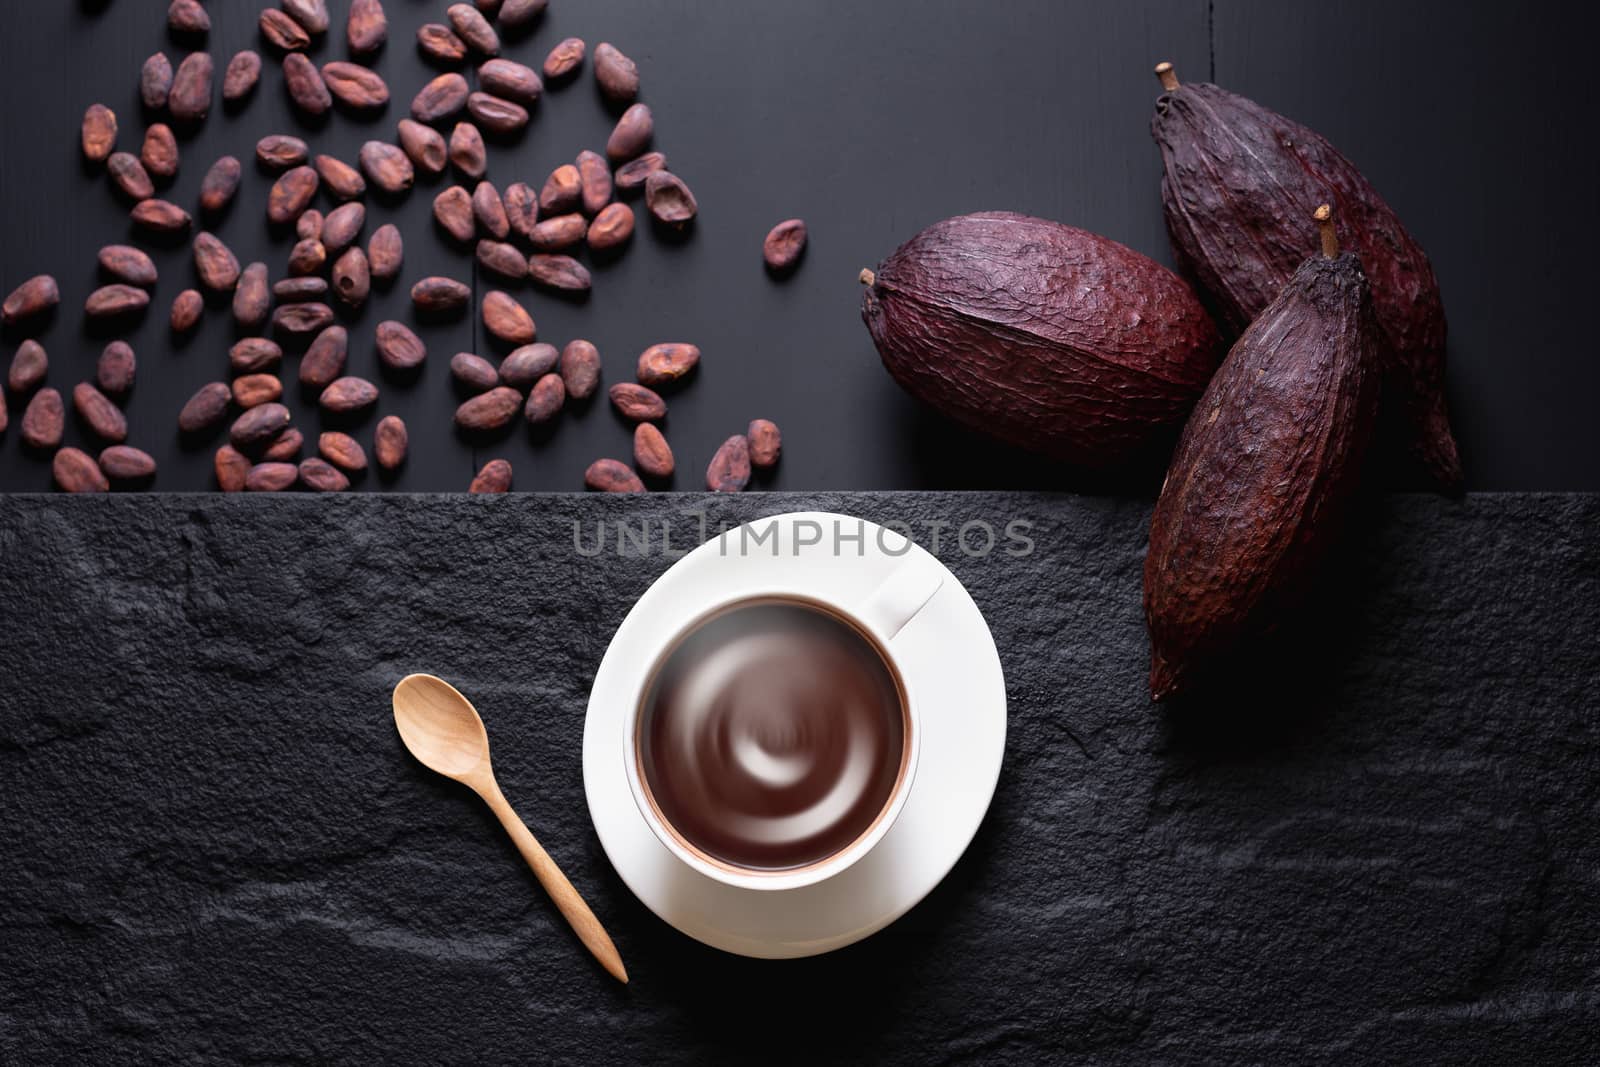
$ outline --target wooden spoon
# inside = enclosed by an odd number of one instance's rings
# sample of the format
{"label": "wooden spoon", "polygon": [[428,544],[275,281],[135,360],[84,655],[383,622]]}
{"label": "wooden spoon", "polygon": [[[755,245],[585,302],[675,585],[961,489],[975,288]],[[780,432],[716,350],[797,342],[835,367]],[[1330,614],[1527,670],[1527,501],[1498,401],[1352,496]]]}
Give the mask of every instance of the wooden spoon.
{"label": "wooden spoon", "polygon": [[421,763],[436,772],[467,785],[485,801],[497,817],[545,890],[583,943],[612,976],[626,984],[627,972],[609,936],[582,898],[504,798],[493,775],[485,726],[472,704],[451,685],[432,675],[414,674],[400,680],[392,695],[396,725],[406,747]]}

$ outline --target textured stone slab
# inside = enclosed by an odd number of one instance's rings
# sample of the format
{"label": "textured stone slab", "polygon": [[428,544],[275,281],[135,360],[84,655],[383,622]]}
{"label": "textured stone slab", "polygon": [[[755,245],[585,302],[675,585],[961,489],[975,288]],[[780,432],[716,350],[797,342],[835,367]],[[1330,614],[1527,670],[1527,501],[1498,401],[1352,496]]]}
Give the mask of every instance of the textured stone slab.
{"label": "textured stone slab", "polygon": [[[744,1060],[1031,1063],[1082,1052],[1113,1062],[1578,1061],[1600,1023],[1600,826],[1600,497],[1517,495],[1385,498],[1364,515],[1312,633],[1321,654],[1273,653],[1226,698],[1165,712],[1147,704],[1139,584],[1147,506],[1081,497],[985,494],[702,497],[0,498],[0,945],[0,1059],[9,1062],[246,1061],[709,1062]],[[686,548],[703,507],[714,524],[804,506],[907,521],[928,544],[927,522],[946,522],[940,554],[968,585],[999,639],[1010,699],[1008,754],[994,807],[970,852],[932,897],[881,934],[828,958],[768,964],[721,955],[670,930],[633,899],[607,864],[583,809],[579,754],[586,686],[631,601],[667,566],[660,523]],[[488,721],[503,789],[594,904],[628,962],[634,984],[616,988],[583,955],[480,803],[412,763],[393,734],[388,689],[414,668],[441,672],[471,695]],[[1031,521],[1032,555],[966,556],[949,538],[964,521]],[[653,521],[650,552],[588,557],[599,520]]]}

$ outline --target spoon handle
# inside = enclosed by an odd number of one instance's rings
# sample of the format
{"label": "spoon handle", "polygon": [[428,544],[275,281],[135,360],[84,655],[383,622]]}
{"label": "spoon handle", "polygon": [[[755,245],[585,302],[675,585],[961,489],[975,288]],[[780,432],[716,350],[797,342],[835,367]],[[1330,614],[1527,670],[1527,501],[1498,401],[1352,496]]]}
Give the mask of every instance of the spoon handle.
{"label": "spoon handle", "polygon": [[484,791],[484,798],[537,878],[584,945],[611,975],[623,983],[628,983],[628,976],[620,956],[602,925],[562,871],[538,842],[495,785]]}

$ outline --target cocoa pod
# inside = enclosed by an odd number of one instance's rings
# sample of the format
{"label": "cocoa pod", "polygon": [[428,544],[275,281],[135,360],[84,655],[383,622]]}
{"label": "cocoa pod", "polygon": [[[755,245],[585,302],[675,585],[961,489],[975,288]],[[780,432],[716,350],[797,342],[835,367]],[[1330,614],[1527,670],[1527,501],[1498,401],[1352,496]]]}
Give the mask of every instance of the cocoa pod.
{"label": "cocoa pod", "polygon": [[105,475],[92,457],[77,448],[68,447],[58,450],[52,460],[52,473],[55,484],[64,491],[70,493],[100,493],[109,491],[110,487]]}
{"label": "cocoa pod", "polygon": [[288,261],[288,268],[292,274],[300,276],[314,275],[322,270],[328,258],[325,246],[318,239],[302,239],[292,248]]}
{"label": "cocoa pod", "polygon": [[114,443],[120,443],[127,438],[127,421],[120,409],[93,384],[81,381],[73,390],[73,406],[79,417],[98,438]]}
{"label": "cocoa pod", "polygon": [[307,56],[299,52],[290,52],[284,58],[282,66],[286,87],[291,100],[300,111],[309,117],[316,118],[325,114],[332,108],[332,95],[320,72]]}
{"label": "cocoa pod", "polygon": [[319,155],[314,162],[322,184],[335,198],[350,201],[364,196],[366,189],[366,181],[359,170],[334,157],[327,155]]}
{"label": "cocoa pod", "polygon": [[609,397],[614,407],[626,418],[633,421],[654,421],[665,417],[667,410],[664,400],[654,391],[644,386],[628,382],[613,384],[609,391]]}
{"label": "cocoa pod", "polygon": [[64,433],[65,419],[64,405],[60,392],[53,388],[44,386],[35,393],[24,410],[20,425],[21,439],[27,446],[39,450],[54,449],[60,445]]}
{"label": "cocoa pod", "polygon": [[347,360],[348,346],[348,333],[344,326],[330,325],[321,332],[308,348],[301,361],[299,371],[299,381],[306,387],[319,390],[324,389],[343,374]]}
{"label": "cocoa pod", "polygon": [[166,108],[174,77],[174,69],[164,53],[158,52],[149,57],[141,67],[140,89],[141,100],[145,108],[154,111],[160,111]]}
{"label": "cocoa pod", "polygon": [[530,244],[539,251],[550,252],[569,248],[582,242],[588,230],[588,221],[578,212],[544,220],[535,225],[530,236]]}
{"label": "cocoa pod", "polygon": [[520,105],[484,92],[473,92],[467,102],[468,113],[480,129],[501,136],[512,135],[526,127],[530,118],[528,111]]}
{"label": "cocoa pod", "polygon": [[209,33],[211,24],[209,15],[199,0],[171,0],[168,10],[168,30],[175,35],[187,35],[202,36]]}
{"label": "cocoa pod", "polygon": [[211,216],[219,215],[231,204],[238,191],[242,178],[242,163],[232,155],[219,158],[208,171],[202,181],[199,201],[202,211]]}
{"label": "cocoa pod", "polygon": [[279,307],[274,311],[271,321],[275,332],[294,338],[304,337],[319,333],[333,323],[335,313],[324,303],[300,303]]}
{"label": "cocoa pod", "polygon": [[192,220],[188,213],[180,207],[168,201],[156,199],[147,199],[134,206],[130,213],[131,220],[140,227],[152,233],[169,236],[184,233],[189,229]]}
{"label": "cocoa pod", "polygon": [[751,463],[755,468],[769,468],[775,466],[781,455],[781,434],[778,427],[771,421],[757,418],[749,423],[746,433]]}
{"label": "cocoa pod", "polygon": [[1151,128],[1166,168],[1162,189],[1168,230],[1179,266],[1211,303],[1227,334],[1236,337],[1281,291],[1300,264],[1301,252],[1315,237],[1311,214],[1319,204],[1333,204],[1370,281],[1374,309],[1392,355],[1401,408],[1412,425],[1411,449],[1432,480],[1444,491],[1459,491],[1463,477],[1443,389],[1447,327],[1437,279],[1425,252],[1362,173],[1320,134],[1252,101],[1208,83],[1179,84],[1168,63],[1157,69],[1167,90],[1158,101]]}
{"label": "cocoa pod", "polygon": [[635,215],[631,206],[621,203],[611,203],[601,210],[589,227],[587,237],[589,246],[596,251],[608,251],[622,246],[630,240],[635,228]]}
{"label": "cocoa pod", "polygon": [[667,169],[667,159],[662,152],[648,152],[616,169],[613,179],[615,186],[621,190],[630,191],[640,189],[644,187],[650,175]]}
{"label": "cocoa pod", "polygon": [[670,229],[681,230],[688,226],[697,215],[697,201],[687,185],[677,176],[665,171],[660,171],[651,175],[646,181],[645,187],[647,208],[655,220]]}
{"label": "cocoa pod", "polygon": [[326,280],[319,277],[290,277],[278,281],[272,285],[272,294],[277,301],[284,303],[314,302],[324,300],[329,292],[329,286]]}
{"label": "cocoa pod", "polygon": [[124,341],[118,340],[107,344],[96,365],[96,383],[102,392],[113,397],[125,397],[132,389],[135,383],[137,368],[137,357],[131,346]]}
{"label": "cocoa pod", "polygon": [[500,41],[497,33],[481,12],[469,3],[455,3],[447,9],[446,16],[454,32],[475,51],[487,56],[496,56],[500,50]]}
{"label": "cocoa pod", "polygon": [[300,430],[291,427],[280,432],[261,453],[260,459],[264,462],[297,462],[304,443],[304,437]]}
{"label": "cocoa pod", "polygon": [[510,235],[510,225],[503,201],[497,189],[491,182],[484,181],[478,183],[472,194],[472,203],[473,213],[478,226],[482,232],[497,240],[503,241]]}
{"label": "cocoa pod", "polygon": [[347,203],[335,209],[325,217],[320,239],[327,250],[331,253],[341,252],[353,245],[360,234],[365,222],[366,210],[361,203]]}
{"label": "cocoa pod", "polygon": [[404,464],[408,449],[408,431],[402,419],[397,416],[391,415],[381,419],[375,430],[374,447],[374,456],[379,468],[387,472],[393,472]]}
{"label": "cocoa pod", "polygon": [[249,409],[280,400],[283,393],[282,382],[273,374],[260,373],[244,375],[235,379],[232,384],[232,395],[234,403],[242,409]]}
{"label": "cocoa pod", "polygon": [[236,375],[260,373],[276,369],[281,363],[283,355],[282,347],[269,339],[260,337],[247,337],[239,340],[229,350],[230,371]]}
{"label": "cocoa pod", "polygon": [[273,47],[285,52],[302,52],[310,46],[311,38],[307,30],[285,12],[277,9],[267,8],[260,13],[258,24],[261,36]]}
{"label": "cocoa pod", "polygon": [[234,448],[245,454],[255,453],[271,444],[278,435],[288,427],[291,417],[289,410],[282,404],[269,402],[247,410],[236,419],[230,429],[230,442]]}
{"label": "cocoa pod", "polygon": [[141,148],[140,161],[148,174],[158,178],[169,179],[177,174],[180,163],[180,154],[176,139],[170,127],[162,123],[155,123],[148,128]]}
{"label": "cocoa pod", "polygon": [[500,430],[511,423],[523,406],[523,398],[520,392],[510,387],[500,386],[464,401],[456,410],[454,418],[457,427],[469,433],[480,434]]}
{"label": "cocoa pod", "polygon": [[503,494],[511,491],[513,475],[511,464],[502,458],[487,462],[470,484],[469,492],[473,494]]}
{"label": "cocoa pod", "polygon": [[351,109],[365,111],[380,109],[388,103],[390,94],[387,84],[379,74],[369,68],[353,63],[333,60],[322,67],[322,79],[332,96]]}
{"label": "cocoa pod", "polygon": [[475,125],[463,122],[456,125],[452,132],[449,142],[449,156],[452,164],[463,173],[472,178],[481,179],[487,171],[486,148],[480,132]]}
{"label": "cocoa pod", "polygon": [[578,400],[585,400],[592,396],[598,387],[601,376],[601,361],[597,348],[586,340],[572,340],[563,348],[560,359],[560,371],[569,397]]}
{"label": "cocoa pod", "polygon": [[85,315],[92,320],[102,320],[116,318],[141,312],[149,305],[150,295],[146,290],[122,284],[112,284],[93,291],[85,301]]}
{"label": "cocoa pod", "polygon": [[548,0],[506,0],[500,8],[499,17],[500,25],[508,31],[521,31],[530,26],[547,8]]}
{"label": "cocoa pod", "polygon": [[427,350],[421,339],[409,328],[402,323],[391,320],[380,323],[376,329],[376,349],[382,364],[392,370],[409,370],[421,365],[426,358]]}
{"label": "cocoa pod", "polygon": [[522,345],[531,343],[537,338],[536,322],[526,309],[506,292],[496,290],[484,295],[481,306],[481,318],[485,328],[491,336],[507,344]]}
{"label": "cocoa pod", "polygon": [[464,388],[474,393],[485,392],[499,384],[499,377],[495,368],[489,361],[473,353],[462,352],[454,355],[451,360],[450,367],[452,377]]}
{"label": "cocoa pod", "polygon": [[302,165],[294,168],[280,177],[270,190],[268,204],[268,221],[274,225],[283,226],[293,222],[306,210],[318,190],[320,180],[315,169]]}
{"label": "cocoa pod", "polygon": [[783,221],[771,229],[763,242],[763,258],[767,268],[777,274],[787,274],[797,266],[807,244],[808,232],[803,220],[797,218]]}
{"label": "cocoa pod", "polygon": [[281,0],[281,6],[285,12],[304,28],[306,32],[314,37],[326,33],[332,23],[327,0]]}
{"label": "cocoa pod", "polygon": [[103,450],[98,459],[99,468],[110,480],[125,483],[140,482],[154,477],[158,468],[155,459],[143,450],[125,445],[112,445]]}
{"label": "cocoa pod", "polygon": [[586,487],[591,490],[610,493],[643,493],[647,490],[639,478],[626,464],[612,459],[599,459],[586,468],[584,479]]}
{"label": "cocoa pod", "polygon": [[555,216],[575,211],[581,205],[582,191],[582,180],[578,168],[572,164],[565,164],[556,168],[547,179],[539,195],[539,207],[542,217]]}
{"label": "cocoa pod", "polygon": [[303,485],[315,492],[342,492],[348,490],[350,483],[346,475],[328,462],[318,457],[308,457],[300,462],[298,469],[298,477]]}
{"label": "cocoa pod", "polygon": [[479,240],[476,249],[476,257],[479,264],[484,270],[501,278],[515,281],[528,277],[528,259],[515,247],[506,243],[490,240]]}
{"label": "cocoa pod", "polygon": [[688,376],[698,366],[701,352],[696,345],[684,343],[659,343],[651,346],[642,352],[637,363],[637,379],[641,384],[655,388],[676,383]]}
{"label": "cocoa pod", "polygon": [[224,492],[239,492],[244,490],[251,465],[250,460],[230,445],[224,444],[216,452],[214,458],[214,472],[219,489]]}
{"label": "cocoa pod", "polygon": [[118,125],[115,113],[103,104],[95,103],[86,110],[81,124],[81,144],[84,157],[92,162],[103,162],[110,157],[115,148],[118,131]]}
{"label": "cocoa pod", "polygon": [[222,382],[212,382],[201,387],[186,403],[180,412],[178,419],[180,432],[187,435],[199,435],[209,432],[221,424],[228,412],[232,394],[230,386]]}
{"label": "cocoa pod", "polygon": [[112,181],[121,193],[130,199],[140,201],[154,196],[155,190],[153,182],[143,164],[138,157],[126,152],[118,152],[111,155],[107,162],[107,171]]}
{"label": "cocoa pod", "polygon": [[510,232],[525,241],[531,241],[534,229],[538,222],[537,194],[525,183],[519,182],[508,186],[502,198],[502,202],[507,218]]}
{"label": "cocoa pod", "polygon": [[628,57],[609,43],[603,42],[596,46],[593,59],[593,66],[597,82],[605,98],[615,104],[632,104],[637,97],[639,89],[639,77],[636,64]]}
{"label": "cocoa pod", "polygon": [[744,435],[737,435],[727,439],[717,451],[707,469],[706,484],[710,491],[727,493],[743,491],[747,487],[751,474],[751,463],[748,442]]}
{"label": "cocoa pod", "polygon": [[606,154],[615,164],[631,160],[647,150],[653,137],[653,115],[647,104],[635,103],[623,113],[607,140]]}
{"label": "cocoa pod", "polygon": [[237,284],[241,271],[240,263],[232,251],[218,238],[206,231],[196,235],[193,244],[194,264],[202,286],[215,292],[231,292]]}
{"label": "cocoa pod", "polygon": [[439,63],[450,65],[463,61],[467,54],[467,46],[449,27],[438,23],[428,23],[419,28],[417,33],[418,47],[425,55]]}
{"label": "cocoa pod", "polygon": [[1144,571],[1144,605],[1152,646],[1150,693],[1158,701],[1192,690],[1245,652],[1302,604],[1354,498],[1376,414],[1385,343],[1359,259],[1330,241],[1323,254],[1307,259],[1233,346],[1187,422],[1154,512]]}
{"label": "cocoa pod", "polygon": [[499,380],[505,384],[522,391],[530,390],[538,381],[556,369],[561,355],[554,345],[542,343],[523,345],[510,353],[502,360],[498,373]]}
{"label": "cocoa pod", "polygon": [[244,490],[252,492],[279,492],[288,490],[294,486],[299,476],[299,469],[296,464],[283,462],[264,462],[251,467],[246,476]]}
{"label": "cocoa pod", "polygon": [[634,440],[634,453],[635,465],[644,475],[663,480],[670,478],[675,470],[675,458],[667,441],[658,428],[650,423],[646,422],[636,425]]}
{"label": "cocoa pod", "polygon": [[266,323],[271,311],[273,297],[266,264],[258,262],[249,265],[241,272],[235,289],[232,307],[234,321],[242,330],[257,330]]}
{"label": "cocoa pod", "polygon": [[471,241],[476,232],[471,195],[463,187],[456,185],[445,189],[436,196],[433,203],[433,216],[438,225],[457,241],[464,243]]}
{"label": "cocoa pod", "polygon": [[197,290],[188,289],[179,293],[172,305],[169,316],[169,325],[172,332],[180,335],[188,333],[198,326],[204,310],[204,298]]}
{"label": "cocoa pod", "polygon": [[1220,340],[1204,309],[1182,281],[1155,262],[1107,238],[1059,224],[1003,211],[956,217],[929,227],[895,252],[876,272],[864,271],[863,317],[889,373],[912,395],[948,417],[1005,442],[1088,468],[1121,463],[1174,429],[1188,413],[1216,365]]}
{"label": "cocoa pod", "polygon": [[604,157],[594,151],[586,150],[578,155],[575,165],[579,174],[581,190],[581,207],[585,214],[595,216],[611,202],[613,194],[613,184],[610,166]]}
{"label": "cocoa pod", "polygon": [[48,373],[49,359],[46,351],[38,341],[30,339],[22,342],[13,356],[8,374],[7,383],[10,389],[19,396],[27,393],[43,383]]}
{"label": "cocoa pod", "polygon": [[159,277],[156,265],[147,253],[135,247],[127,245],[110,245],[101,249],[98,255],[98,262],[101,269],[107,276],[127,284],[150,288],[156,285]]}
{"label": "cocoa pod", "polygon": [[449,72],[439,75],[427,83],[414,97],[411,107],[412,118],[419,123],[434,123],[458,114],[466,105],[471,89],[465,77],[458,72]]}
{"label": "cocoa pod", "polygon": [[582,64],[586,48],[584,41],[575,37],[569,37],[558,43],[547,56],[542,65],[543,76],[547,80],[557,80],[572,75]]}
{"label": "cocoa pod", "polygon": [[411,161],[401,149],[383,142],[369,141],[363,145],[360,155],[361,169],[371,183],[384,192],[395,195],[410,189],[414,182],[415,174]]}
{"label": "cocoa pod", "polygon": [[357,56],[367,55],[377,51],[386,43],[388,31],[387,19],[381,0],[352,0],[346,26],[347,41],[350,51]]}
{"label": "cocoa pod", "polygon": [[391,281],[399,275],[404,261],[403,238],[398,228],[392,224],[386,224],[373,233],[368,245],[368,260],[373,279],[378,282],[385,283]]}
{"label": "cocoa pod", "polygon": [[365,252],[357,245],[349,248],[335,261],[332,271],[332,288],[339,298],[347,307],[359,308],[366,302],[371,290],[370,268]]}
{"label": "cocoa pod", "polygon": [[452,279],[434,276],[421,279],[413,287],[410,294],[413,305],[419,312],[437,315],[456,313],[467,307],[471,299],[471,289],[464,284]]}
{"label": "cocoa pod", "polygon": [[342,432],[325,432],[319,435],[318,451],[325,460],[347,473],[355,473],[366,470],[368,463],[364,448],[352,437]]}
{"label": "cocoa pod", "polygon": [[546,254],[535,254],[528,259],[528,275],[532,281],[541,286],[564,292],[590,292],[592,282],[590,273],[585,266],[570,256]]}
{"label": "cocoa pod", "polygon": [[541,425],[549,422],[559,415],[566,401],[564,384],[559,374],[550,373],[539,379],[531,390],[524,408],[524,416],[531,425]]}
{"label": "cocoa pod", "polygon": [[527,107],[535,103],[542,94],[543,85],[538,73],[528,66],[505,59],[490,59],[478,67],[478,82],[483,91],[498,97]]}
{"label": "cocoa pod", "polygon": [[196,123],[206,119],[211,105],[214,62],[209,54],[197,52],[186,56],[177,69],[168,99],[168,111],[174,119],[182,123]]}
{"label": "cocoa pod", "polygon": [[250,50],[243,50],[234,55],[225,69],[222,90],[223,100],[230,104],[237,104],[247,98],[254,90],[259,82],[262,70],[262,60],[257,52]]}
{"label": "cocoa pod", "polygon": [[7,296],[0,308],[0,322],[10,326],[38,316],[57,307],[61,301],[57,280],[49,274],[41,274],[24,281]]}
{"label": "cocoa pod", "polygon": [[355,412],[374,405],[379,397],[378,387],[365,379],[347,376],[336,380],[323,390],[319,398],[319,405],[324,412],[338,414]]}
{"label": "cocoa pod", "polygon": [[449,159],[447,146],[444,138],[437,130],[411,119],[402,119],[397,126],[402,149],[415,166],[426,174],[435,175],[442,174],[448,166]]}
{"label": "cocoa pod", "polygon": [[289,135],[276,134],[263,137],[256,144],[255,153],[258,163],[268,169],[276,171],[286,170],[306,164],[309,159],[309,147],[303,139]]}

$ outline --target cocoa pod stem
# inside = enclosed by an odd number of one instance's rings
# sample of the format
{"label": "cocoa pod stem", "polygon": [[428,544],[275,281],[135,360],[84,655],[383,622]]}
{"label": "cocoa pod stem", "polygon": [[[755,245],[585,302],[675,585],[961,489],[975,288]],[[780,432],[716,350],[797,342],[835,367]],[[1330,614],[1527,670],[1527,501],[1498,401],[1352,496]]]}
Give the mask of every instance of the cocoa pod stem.
{"label": "cocoa pod stem", "polygon": [[869,287],[875,285],[876,281],[876,275],[871,269],[863,268],[858,275],[858,279],[860,283]]}
{"label": "cocoa pod stem", "polygon": [[1333,259],[1338,257],[1340,249],[1338,238],[1333,224],[1331,207],[1327,204],[1321,204],[1312,215],[1318,226],[1322,253],[1325,258]]}
{"label": "cocoa pod stem", "polygon": [[1170,92],[1176,90],[1181,86],[1172,63],[1163,61],[1153,69],[1164,91]]}

